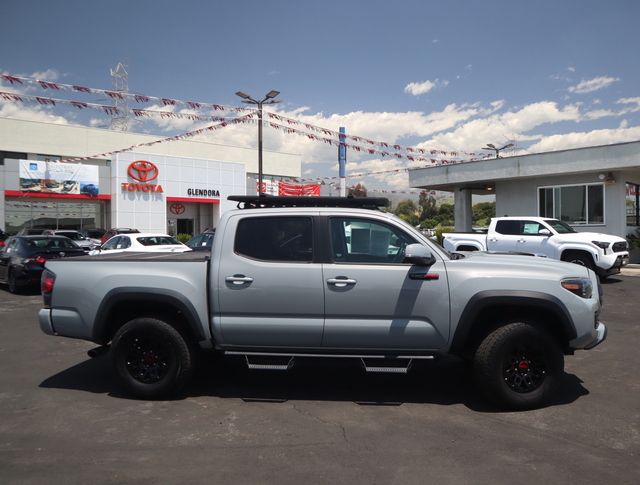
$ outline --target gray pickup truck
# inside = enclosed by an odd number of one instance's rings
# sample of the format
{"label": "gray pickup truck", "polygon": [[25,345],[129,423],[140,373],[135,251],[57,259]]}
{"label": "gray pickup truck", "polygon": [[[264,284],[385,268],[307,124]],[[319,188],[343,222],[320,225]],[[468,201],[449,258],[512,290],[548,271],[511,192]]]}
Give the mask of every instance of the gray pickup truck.
{"label": "gray pickup truck", "polygon": [[368,372],[407,372],[413,360],[451,355],[472,361],[479,388],[503,408],[531,409],[549,402],[563,377],[564,357],[579,349],[592,349],[606,338],[606,328],[599,320],[601,294],[598,278],[592,270],[578,265],[531,256],[476,252],[453,256],[393,215],[378,209],[388,204],[384,198],[280,197],[231,196],[239,208],[222,214],[210,252],[171,254],[121,254],[48,261],[41,281],[45,307],[39,313],[40,328],[47,334],[83,339],[100,345],[88,353],[93,356],[108,352],[118,382],[135,397],[155,399],[169,395],[189,381],[197,352],[208,351],[245,356],[249,367],[259,369],[288,369],[298,358],[359,358]]}

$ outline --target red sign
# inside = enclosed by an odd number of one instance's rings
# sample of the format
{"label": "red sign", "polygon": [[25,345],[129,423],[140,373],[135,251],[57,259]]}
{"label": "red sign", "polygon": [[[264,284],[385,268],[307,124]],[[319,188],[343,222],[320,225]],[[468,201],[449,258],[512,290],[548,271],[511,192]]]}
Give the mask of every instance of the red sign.
{"label": "red sign", "polygon": [[129,176],[133,179],[142,182],[149,182],[157,178],[159,172],[157,167],[153,163],[143,160],[139,160],[131,163],[128,167],[127,171]]}
{"label": "red sign", "polygon": [[170,206],[170,209],[171,213],[178,215],[182,214],[186,211],[186,207],[183,204],[179,203],[175,203]]}
{"label": "red sign", "polygon": [[130,178],[142,183],[131,183],[123,182],[122,187],[123,191],[137,192],[163,192],[162,186],[157,184],[149,184],[148,182],[155,180],[158,177],[159,171],[156,165],[148,161],[142,160],[132,162],[128,167],[127,172]]}
{"label": "red sign", "polygon": [[307,185],[293,184],[280,181],[278,188],[278,195],[283,196],[320,196],[320,184],[309,184]]}

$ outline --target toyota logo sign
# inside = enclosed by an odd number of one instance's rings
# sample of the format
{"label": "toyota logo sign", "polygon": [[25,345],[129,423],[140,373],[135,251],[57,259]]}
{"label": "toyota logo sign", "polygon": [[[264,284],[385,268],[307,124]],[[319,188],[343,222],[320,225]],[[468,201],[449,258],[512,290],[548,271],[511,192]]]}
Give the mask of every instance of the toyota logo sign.
{"label": "toyota logo sign", "polygon": [[159,176],[159,171],[156,165],[151,162],[143,160],[139,160],[130,163],[127,169],[127,173],[132,179],[141,183],[133,183],[123,182],[122,185],[123,191],[136,192],[163,192],[162,186],[157,184],[148,184]]}
{"label": "toyota logo sign", "polygon": [[130,164],[127,171],[129,176],[133,179],[142,182],[150,182],[158,177],[158,169],[155,164],[147,161],[142,160],[138,160]]}

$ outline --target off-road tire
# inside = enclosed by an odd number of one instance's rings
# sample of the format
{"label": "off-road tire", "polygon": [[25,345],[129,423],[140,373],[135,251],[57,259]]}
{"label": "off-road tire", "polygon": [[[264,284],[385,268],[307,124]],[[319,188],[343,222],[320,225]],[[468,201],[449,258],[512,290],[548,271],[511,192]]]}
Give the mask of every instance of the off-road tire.
{"label": "off-road tire", "polygon": [[569,262],[583,266],[589,269],[595,270],[595,265],[592,258],[584,254],[576,253],[569,253],[562,256],[563,261]]}
{"label": "off-road tire", "polygon": [[163,321],[153,318],[138,318],[129,322],[119,329],[113,339],[110,352],[112,368],[119,383],[134,396],[145,399],[157,399],[171,395],[186,384],[193,371],[195,353],[183,331]]}
{"label": "off-road tire", "polygon": [[564,357],[559,343],[542,327],[532,323],[514,322],[498,328],[489,334],[481,343],[476,352],[474,359],[474,373],[478,385],[485,395],[502,407],[513,410],[522,410],[538,408],[549,402],[557,390],[563,375]]}

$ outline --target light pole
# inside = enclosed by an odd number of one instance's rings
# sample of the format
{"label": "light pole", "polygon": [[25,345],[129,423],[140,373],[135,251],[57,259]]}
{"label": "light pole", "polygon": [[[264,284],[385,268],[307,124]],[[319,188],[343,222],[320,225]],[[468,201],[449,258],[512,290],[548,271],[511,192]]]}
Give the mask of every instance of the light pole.
{"label": "light pole", "polygon": [[499,156],[499,152],[507,148],[514,146],[514,144],[512,143],[506,145],[500,148],[495,147],[495,145],[488,143],[486,147],[483,147],[483,150],[494,150],[496,153],[496,158],[502,158]]}
{"label": "light pole", "polygon": [[262,137],[262,108],[263,104],[273,104],[282,102],[282,100],[271,99],[276,97],[280,92],[272,90],[268,93],[267,93],[264,99],[260,101],[255,100],[248,94],[241,91],[236,92],[235,94],[243,99],[242,103],[250,104],[254,104],[258,106],[258,185],[258,191],[259,197],[263,195],[262,189],[263,171],[263,160]]}

